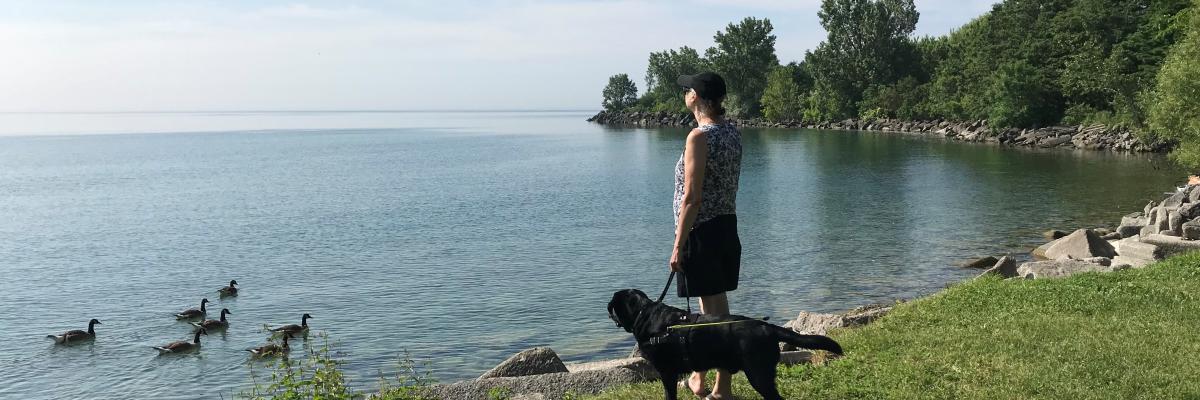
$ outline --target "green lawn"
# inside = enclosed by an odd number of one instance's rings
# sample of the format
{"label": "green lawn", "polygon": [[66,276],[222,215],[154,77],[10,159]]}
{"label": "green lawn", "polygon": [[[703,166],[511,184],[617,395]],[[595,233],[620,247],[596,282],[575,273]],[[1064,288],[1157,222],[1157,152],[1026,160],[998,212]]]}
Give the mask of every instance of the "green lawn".
{"label": "green lawn", "polygon": [[[847,351],[847,356],[823,366],[781,367],[779,383],[783,396],[790,399],[892,398],[977,399],[1126,399],[1135,398],[1158,399],[1200,398],[1200,253],[1179,256],[1138,270],[1085,274],[1057,280],[1003,280],[992,278],[963,282],[935,295],[897,306],[890,315],[867,327],[837,331],[831,334]],[[620,388],[590,399],[661,399],[661,387],[658,381]],[[735,378],[735,395],[741,399],[760,399],[739,373]],[[684,389],[680,399],[694,398]]]}

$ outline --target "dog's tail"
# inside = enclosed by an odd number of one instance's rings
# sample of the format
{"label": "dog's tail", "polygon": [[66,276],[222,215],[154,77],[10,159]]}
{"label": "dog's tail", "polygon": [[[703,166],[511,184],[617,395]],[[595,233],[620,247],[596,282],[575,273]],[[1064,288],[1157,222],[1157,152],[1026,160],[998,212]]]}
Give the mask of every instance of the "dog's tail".
{"label": "dog's tail", "polygon": [[786,328],[771,324],[766,325],[772,327],[776,335],[778,341],[785,342],[801,348],[815,350],[825,350],[840,355],[844,354],[841,346],[835,341],[827,336],[819,335],[803,335]]}

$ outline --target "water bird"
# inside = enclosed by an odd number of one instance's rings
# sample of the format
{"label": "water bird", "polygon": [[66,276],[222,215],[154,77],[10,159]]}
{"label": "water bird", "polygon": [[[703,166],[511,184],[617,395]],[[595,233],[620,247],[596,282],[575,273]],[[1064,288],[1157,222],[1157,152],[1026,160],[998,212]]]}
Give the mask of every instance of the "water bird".
{"label": "water bird", "polygon": [[254,356],[266,356],[286,353],[290,351],[288,340],[292,335],[288,334],[283,335],[283,340],[282,345],[274,343],[270,343],[266,345],[251,349],[245,350],[249,352]]}
{"label": "water bird", "polygon": [[227,314],[232,314],[227,308],[223,308],[221,311],[219,320],[205,320],[201,322],[190,322],[194,327],[210,330],[218,330],[227,328],[229,324],[226,318]]}
{"label": "water bird", "polygon": [[201,318],[207,315],[205,304],[210,301],[205,297],[201,302],[199,309],[188,309],[176,314],[176,319],[186,319]]}
{"label": "water bird", "polygon": [[302,317],[302,323],[299,325],[291,324],[282,326],[275,328],[269,329],[273,332],[285,333],[289,335],[301,333],[308,331],[307,319],[312,318],[308,313],[304,313]]}
{"label": "water bird", "polygon": [[95,337],[94,325],[102,323],[96,319],[91,319],[89,322],[87,331],[79,330],[71,330],[59,335],[47,335],[47,338],[51,338],[58,344],[63,344],[67,343],[94,339]]}
{"label": "water bird", "polygon": [[192,342],[184,341],[176,341],[163,346],[154,346],[161,354],[172,353],[180,353],[199,349],[201,345],[200,340],[200,335],[207,335],[207,330],[200,328],[195,333],[194,339]]}
{"label": "water bird", "polygon": [[231,280],[228,286],[222,287],[218,289],[218,291],[221,297],[232,296],[238,296],[237,280]]}

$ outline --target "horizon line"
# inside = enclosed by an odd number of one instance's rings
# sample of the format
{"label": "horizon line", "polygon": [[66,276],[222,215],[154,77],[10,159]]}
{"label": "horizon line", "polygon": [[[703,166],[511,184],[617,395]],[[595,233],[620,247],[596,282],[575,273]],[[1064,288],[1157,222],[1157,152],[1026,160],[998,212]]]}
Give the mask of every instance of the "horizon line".
{"label": "horizon line", "polygon": [[410,113],[433,112],[453,113],[480,112],[514,113],[519,112],[597,112],[599,109],[571,108],[539,108],[517,109],[465,109],[436,108],[432,109],[240,109],[184,110],[58,110],[54,111],[44,110],[0,110],[0,114],[157,114],[229,113]]}

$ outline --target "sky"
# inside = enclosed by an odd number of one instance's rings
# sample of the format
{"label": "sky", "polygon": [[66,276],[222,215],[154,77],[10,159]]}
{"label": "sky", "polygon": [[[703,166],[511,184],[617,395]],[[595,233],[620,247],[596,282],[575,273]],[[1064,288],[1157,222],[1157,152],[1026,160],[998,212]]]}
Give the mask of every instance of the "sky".
{"label": "sky", "polygon": [[[782,62],[798,61],[826,37],[816,15],[821,0],[539,1],[267,1],[0,1],[0,112],[286,110],[598,110],[603,86],[611,75],[627,72],[642,90],[648,53],[687,45],[702,51],[712,45],[712,36],[728,24],[750,16],[770,19],[775,28],[777,54]],[[915,0],[920,16],[915,36],[943,35],[990,10],[993,0]]]}

